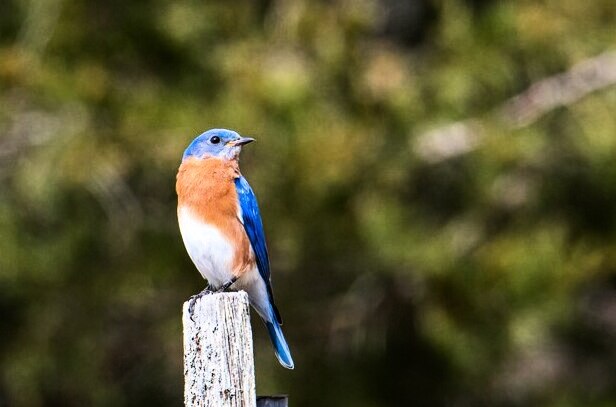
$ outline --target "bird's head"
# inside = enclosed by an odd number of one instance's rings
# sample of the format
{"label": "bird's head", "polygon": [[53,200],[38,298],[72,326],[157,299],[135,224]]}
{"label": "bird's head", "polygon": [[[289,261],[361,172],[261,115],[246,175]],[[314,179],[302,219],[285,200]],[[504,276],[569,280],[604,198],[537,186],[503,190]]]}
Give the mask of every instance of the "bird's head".
{"label": "bird's head", "polygon": [[183,154],[183,161],[190,157],[200,159],[213,157],[230,160],[238,158],[242,146],[253,141],[253,138],[245,137],[240,136],[237,132],[224,129],[211,129],[201,134],[192,141]]}

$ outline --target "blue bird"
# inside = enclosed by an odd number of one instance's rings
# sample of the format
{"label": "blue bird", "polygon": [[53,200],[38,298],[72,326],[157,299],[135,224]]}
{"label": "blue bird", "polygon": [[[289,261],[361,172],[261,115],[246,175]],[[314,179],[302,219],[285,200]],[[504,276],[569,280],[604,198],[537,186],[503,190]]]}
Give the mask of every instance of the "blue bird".
{"label": "blue bird", "polygon": [[277,357],[282,366],[293,370],[294,362],[281,328],[282,320],[275,304],[271,284],[270,267],[263,226],[255,194],[239,169],[239,156],[242,146],[255,140],[226,129],[211,129],[196,137],[185,150],[177,176],[176,189],[178,197],[178,221],[184,244],[191,259],[200,273],[208,282],[208,286],[200,295],[213,291],[224,291],[229,288],[246,291],[252,305],[265,323]]}

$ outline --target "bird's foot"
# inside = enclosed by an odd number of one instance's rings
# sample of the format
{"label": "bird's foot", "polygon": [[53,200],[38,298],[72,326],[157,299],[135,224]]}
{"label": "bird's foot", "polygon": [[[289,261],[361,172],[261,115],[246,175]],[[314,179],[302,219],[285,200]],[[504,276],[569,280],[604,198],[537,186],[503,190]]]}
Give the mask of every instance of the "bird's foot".
{"label": "bird's foot", "polygon": [[238,280],[238,277],[234,277],[228,281],[221,286],[217,291],[216,289],[216,293],[220,293],[224,292],[233,284]]}
{"label": "bird's foot", "polygon": [[194,322],[193,316],[194,312],[194,307],[197,299],[198,299],[206,295],[213,294],[214,292],[213,287],[209,284],[208,284],[205,289],[204,289],[200,292],[197,294],[190,297],[188,311],[191,320]]}

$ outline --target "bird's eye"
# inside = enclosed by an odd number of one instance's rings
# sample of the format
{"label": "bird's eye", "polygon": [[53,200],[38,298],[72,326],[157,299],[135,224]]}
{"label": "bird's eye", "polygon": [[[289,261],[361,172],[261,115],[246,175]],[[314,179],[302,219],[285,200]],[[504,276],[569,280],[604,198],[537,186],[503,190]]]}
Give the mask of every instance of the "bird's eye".
{"label": "bird's eye", "polygon": [[221,141],[219,137],[217,136],[213,136],[212,138],[211,136],[210,142],[213,144],[217,144]]}

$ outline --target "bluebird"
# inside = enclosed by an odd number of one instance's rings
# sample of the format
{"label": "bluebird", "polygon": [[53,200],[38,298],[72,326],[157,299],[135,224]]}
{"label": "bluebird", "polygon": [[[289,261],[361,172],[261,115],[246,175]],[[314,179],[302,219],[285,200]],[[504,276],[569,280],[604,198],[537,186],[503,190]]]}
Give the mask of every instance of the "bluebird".
{"label": "bluebird", "polygon": [[255,140],[248,137],[242,137],[234,131],[223,129],[211,129],[196,137],[185,150],[177,176],[176,190],[178,197],[178,220],[183,241],[190,258],[209,285],[197,297],[215,291],[224,291],[230,288],[246,291],[251,304],[265,323],[277,357],[282,366],[293,370],[294,365],[290,351],[281,328],[282,319],[275,305],[271,282],[269,261],[263,226],[256,197],[246,179],[241,175],[239,167],[239,156],[242,146]]}

